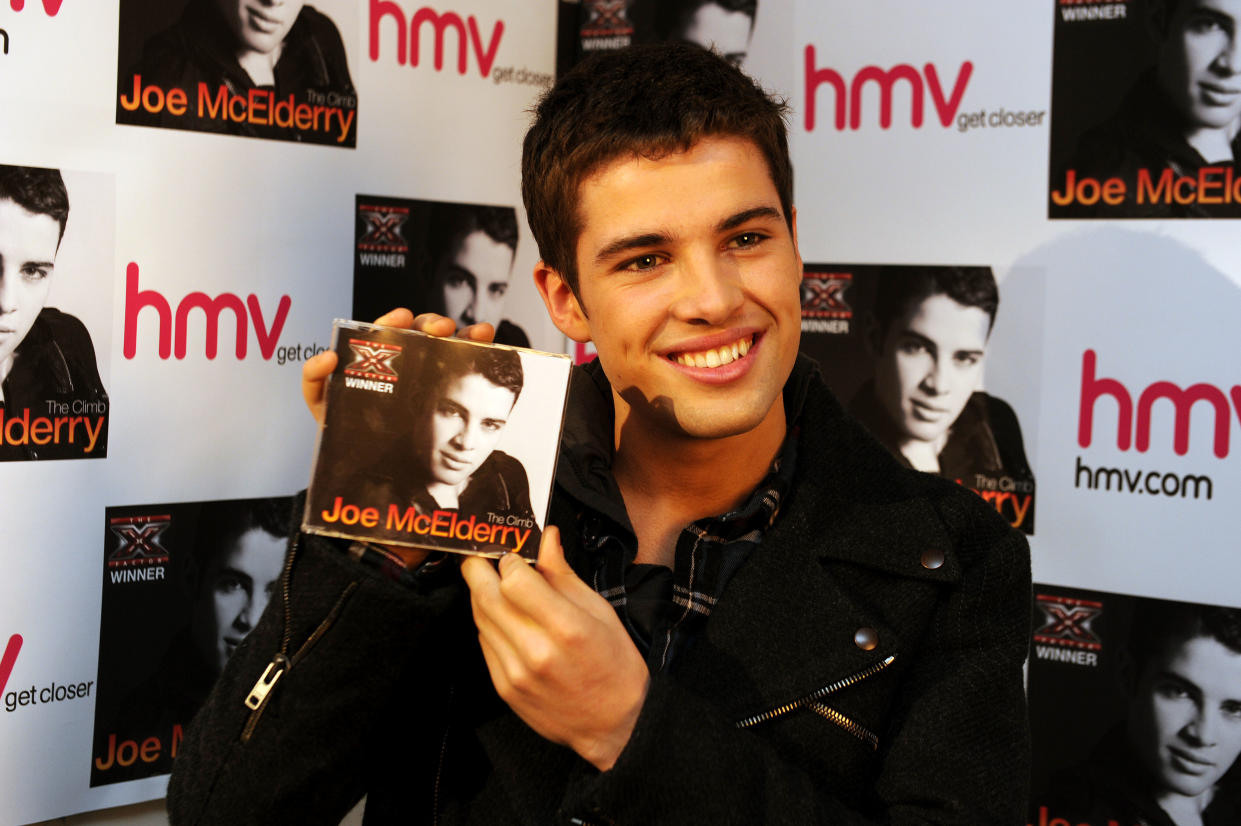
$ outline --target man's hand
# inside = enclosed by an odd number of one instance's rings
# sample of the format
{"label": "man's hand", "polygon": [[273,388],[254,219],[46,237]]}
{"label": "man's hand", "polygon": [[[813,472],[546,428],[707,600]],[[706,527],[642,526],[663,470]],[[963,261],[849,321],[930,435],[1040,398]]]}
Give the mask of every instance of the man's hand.
{"label": "man's hand", "polygon": [[535,731],[552,742],[566,745],[604,772],[612,766],[630,738],[649,687],[649,674],[644,661],[610,604],[577,576],[564,559],[557,528],[549,525],[542,538],[536,570],[515,553],[501,558],[497,571],[485,558],[471,557],[462,562],[462,573],[471,591],[472,608],[484,656],[498,695]]}
{"label": "man's hand", "polygon": [[[338,364],[335,352],[329,350],[318,354],[307,360],[303,367],[302,390],[305,402],[311,414],[319,425],[323,424],[325,412],[326,380]],[[431,313],[422,314],[415,317],[409,309],[397,308],[375,320],[374,324],[405,329],[413,329],[435,336],[452,336],[456,331],[455,321],[447,317]],[[481,323],[462,328],[459,337],[481,342],[492,342],[495,332],[491,324]]]}

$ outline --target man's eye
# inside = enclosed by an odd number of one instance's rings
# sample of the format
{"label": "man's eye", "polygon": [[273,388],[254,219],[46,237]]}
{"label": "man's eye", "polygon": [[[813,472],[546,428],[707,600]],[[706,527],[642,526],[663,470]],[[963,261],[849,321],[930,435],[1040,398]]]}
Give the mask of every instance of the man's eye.
{"label": "man's eye", "polygon": [[28,266],[21,269],[21,275],[24,280],[32,282],[40,281],[46,278],[49,274],[47,269],[40,267]]}
{"label": "man's eye", "polygon": [[1233,700],[1222,702],[1221,707],[1222,712],[1226,715],[1233,718],[1241,718],[1241,702]]}
{"label": "man's eye", "polygon": [[240,579],[234,576],[225,576],[217,579],[215,589],[218,593],[225,594],[235,593],[243,589],[243,584]]}
{"label": "man's eye", "polygon": [[758,232],[750,231],[741,234],[732,239],[731,244],[734,248],[740,248],[742,249],[755,247],[767,239],[768,236]]}
{"label": "man's eye", "polygon": [[502,422],[490,421],[485,421],[481,424],[483,429],[489,432],[495,432],[501,430],[505,423]]}
{"label": "man's eye", "polygon": [[658,266],[666,261],[664,256],[657,254],[646,254],[631,260],[623,265],[621,269],[638,272],[650,270]]}
{"label": "man's eye", "polygon": [[1162,698],[1175,700],[1186,699],[1190,696],[1189,692],[1184,686],[1174,683],[1163,683],[1155,686],[1156,693]]}
{"label": "man's eye", "polygon": [[1190,17],[1186,22],[1186,29],[1190,32],[1196,34],[1207,34],[1218,31],[1222,31],[1224,27],[1222,23],[1218,18],[1211,15],[1198,14]]}
{"label": "man's eye", "polygon": [[910,340],[899,343],[897,348],[901,353],[909,355],[915,355],[927,352],[926,346],[922,341]]}
{"label": "man's eye", "polygon": [[976,365],[979,362],[980,358],[977,354],[962,354],[957,356],[956,360],[959,365],[963,367],[968,367]]}
{"label": "man's eye", "polygon": [[451,287],[458,287],[467,283],[467,276],[459,272],[450,272],[445,276],[444,281],[445,285]]}
{"label": "man's eye", "polygon": [[488,286],[488,292],[492,297],[499,298],[503,297],[506,293],[508,285],[507,283],[494,283]]}
{"label": "man's eye", "polygon": [[442,417],[460,418],[460,411],[457,407],[448,405],[438,405],[435,410],[436,414]]}

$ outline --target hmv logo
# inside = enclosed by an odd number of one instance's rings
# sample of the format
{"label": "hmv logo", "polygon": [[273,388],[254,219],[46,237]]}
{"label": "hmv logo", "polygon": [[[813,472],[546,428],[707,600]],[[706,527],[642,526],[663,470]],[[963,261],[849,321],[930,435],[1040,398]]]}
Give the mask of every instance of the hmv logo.
{"label": "hmv logo", "polygon": [[[456,68],[459,75],[467,74],[471,49],[480,75],[485,78],[490,74],[505,27],[502,19],[494,22],[485,48],[478,20],[471,14],[464,19],[453,11],[438,12],[426,5],[408,16],[396,0],[369,0],[369,55],[372,62],[379,61],[381,32],[395,29],[395,42],[397,62],[401,65],[419,66],[422,55],[421,48],[428,43],[434,44],[434,67],[437,72],[443,69],[446,49],[446,36],[451,29],[456,47]],[[431,34],[429,40],[423,37],[424,25]]]}
{"label": "hmv logo", "polygon": [[220,315],[225,311],[231,312],[235,321],[235,351],[237,359],[244,359],[248,353],[249,323],[253,323],[255,336],[263,359],[270,360],[277,348],[281,331],[287,318],[291,303],[289,295],[281,296],[273,318],[269,310],[266,315],[256,295],[250,294],[244,300],[232,293],[223,293],[213,298],[202,292],[191,292],[177,304],[175,311],[167,298],[157,291],[139,289],[139,265],[131,262],[127,268],[123,350],[124,358],[133,359],[137,351],[138,316],[144,308],[155,312],[159,320],[158,347],[159,358],[167,360],[174,352],[177,359],[185,359],[188,349],[188,330],[190,314],[195,310],[201,311],[206,323],[205,356],[215,360],[218,350]]}
{"label": "hmv logo", "polygon": [[[58,13],[63,3],[63,0],[42,0],[42,5],[45,12],[49,17],[55,17]],[[16,12],[22,11],[26,4],[26,0],[9,0],[9,4],[12,10]]]}
{"label": "hmv logo", "polygon": [[1170,401],[1175,411],[1172,445],[1177,455],[1184,455],[1189,451],[1190,411],[1197,406],[1208,414],[1213,410],[1213,452],[1217,458],[1227,458],[1230,448],[1231,422],[1234,412],[1241,423],[1241,386],[1233,385],[1228,392],[1208,383],[1197,383],[1184,388],[1170,381],[1156,381],[1142,390],[1136,398],[1125,385],[1116,379],[1096,376],[1097,356],[1094,350],[1086,349],[1083,354],[1078,439],[1079,446],[1086,448],[1092,444],[1096,403],[1103,396],[1111,397],[1118,409],[1117,431],[1117,448],[1122,451],[1128,451],[1132,443],[1140,453],[1150,448],[1152,408],[1156,401],[1163,399]]}
{"label": "hmv logo", "polygon": [[900,64],[886,70],[874,65],[862,67],[849,81],[833,68],[817,68],[815,46],[807,45],[805,49],[805,129],[812,132],[816,127],[820,87],[826,84],[833,92],[835,129],[841,131],[846,129],[859,130],[862,124],[864,92],[871,87],[877,87],[879,96],[879,125],[884,130],[892,126],[894,89],[898,81],[906,85],[910,104],[910,123],[913,128],[920,128],[924,121],[925,96],[929,95],[940,123],[946,128],[952,124],[959,108],[974,68],[971,61],[963,61],[950,90],[946,93],[938,70],[934,64],[926,63],[921,71],[909,64]]}
{"label": "hmv logo", "polygon": [[18,634],[12,634],[8,640],[3,652],[0,656],[0,694],[3,694],[4,689],[11,674],[24,639]]}

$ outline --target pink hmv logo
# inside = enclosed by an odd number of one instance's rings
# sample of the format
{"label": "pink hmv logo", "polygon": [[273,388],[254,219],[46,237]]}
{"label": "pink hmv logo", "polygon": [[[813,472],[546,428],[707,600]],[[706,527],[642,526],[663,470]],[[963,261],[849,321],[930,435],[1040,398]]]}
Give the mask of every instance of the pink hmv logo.
{"label": "pink hmv logo", "polygon": [[17,657],[22,645],[23,639],[20,634],[13,634],[9,639],[0,660],[0,694],[2,694],[15,664]]}
{"label": "pink hmv logo", "polygon": [[[57,16],[64,0],[42,0],[42,5],[46,14],[51,17]],[[26,5],[25,0],[9,0],[12,11],[22,11]]]}

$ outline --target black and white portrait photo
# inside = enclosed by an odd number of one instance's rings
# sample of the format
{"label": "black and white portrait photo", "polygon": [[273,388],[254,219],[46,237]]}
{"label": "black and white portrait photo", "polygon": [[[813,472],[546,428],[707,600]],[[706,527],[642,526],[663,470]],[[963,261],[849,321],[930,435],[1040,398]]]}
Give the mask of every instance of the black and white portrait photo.
{"label": "black and white portrait photo", "polygon": [[1125,13],[1091,20],[1086,7],[1057,4],[1053,69],[1052,150],[1049,217],[1154,218],[1241,217],[1241,188],[1235,176],[1241,165],[1241,54],[1237,28],[1241,21],[1240,0],[1135,0],[1108,7]]}
{"label": "black and white portrait photo", "polygon": [[514,277],[514,263],[518,241],[518,227],[515,207],[358,196],[353,315],[357,319],[374,319],[396,306],[446,315],[462,326],[485,322],[494,326],[497,343],[526,347],[531,343],[520,321],[509,317],[506,300]]}
{"label": "black and white portrait photo", "polygon": [[803,294],[803,351],[819,360],[827,380],[849,410],[900,462],[914,469],[938,474],[977,491],[1017,527],[1032,534],[1034,522],[1034,477],[1026,454],[1018,415],[1006,401],[984,390],[987,356],[1000,304],[998,284],[989,266],[859,266],[807,265]]}
{"label": "black and white portrait photo", "polygon": [[110,179],[86,174],[72,197],[60,169],[0,165],[0,461],[51,459],[100,458],[106,457],[109,401],[97,359],[95,336],[108,335],[108,318],[92,311],[88,324],[68,309],[86,308],[101,298],[109,308],[113,222]]}

